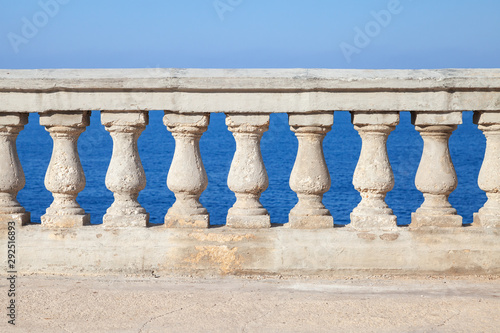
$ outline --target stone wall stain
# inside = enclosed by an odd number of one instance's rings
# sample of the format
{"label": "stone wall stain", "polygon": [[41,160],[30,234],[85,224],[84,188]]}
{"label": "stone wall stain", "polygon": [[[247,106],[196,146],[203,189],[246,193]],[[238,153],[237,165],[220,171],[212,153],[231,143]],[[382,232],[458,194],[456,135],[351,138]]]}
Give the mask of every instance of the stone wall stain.
{"label": "stone wall stain", "polygon": [[237,247],[231,248],[225,246],[196,246],[195,249],[197,252],[184,261],[195,265],[204,264],[211,266],[217,266],[222,274],[234,273],[236,271],[241,269],[241,257],[237,253],[238,249]]}

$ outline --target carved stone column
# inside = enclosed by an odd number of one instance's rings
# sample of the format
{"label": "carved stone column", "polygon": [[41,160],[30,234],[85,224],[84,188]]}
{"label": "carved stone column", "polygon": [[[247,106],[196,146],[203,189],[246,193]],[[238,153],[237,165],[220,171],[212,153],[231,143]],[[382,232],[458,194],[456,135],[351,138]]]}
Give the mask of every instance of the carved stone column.
{"label": "carved stone column", "polygon": [[165,226],[170,227],[207,228],[209,225],[209,214],[206,209],[199,201],[200,196],[207,186],[208,182],[207,175],[201,157],[199,144],[202,134],[206,131],[209,124],[209,114],[180,114],[165,112],[164,123],[172,134],[175,140],[175,150],[174,155],[167,178],[167,184],[169,189],[175,194],[176,200],[172,207],[168,211],[165,217]]}
{"label": "carved stone column", "polygon": [[424,201],[420,208],[414,213],[412,213],[412,222],[410,227],[414,228],[426,226],[449,227],[460,227],[462,224],[462,218],[451,205],[448,200],[449,195],[456,189],[458,183],[456,173],[451,158],[448,144],[450,135],[457,127],[457,125],[462,123],[462,117],[461,112],[431,113],[432,112],[412,112],[412,123],[420,133],[424,142],[423,152],[415,180],[415,184],[418,190],[422,192],[424,197]]}
{"label": "carved stone column", "polygon": [[263,134],[269,127],[269,115],[238,115],[234,114],[226,116],[226,124],[231,132],[232,132],[236,142],[236,150],[231,165],[227,182],[229,189],[235,193],[236,201],[232,208],[229,209],[227,217],[227,226],[234,228],[270,228],[270,217],[267,210],[263,207],[259,200],[261,193],[267,189],[268,185],[268,177],[262,157],[260,147],[260,141]]}
{"label": "carved stone column", "polygon": [[46,127],[53,140],[53,149],[51,158],[45,178],[45,186],[53,195],[54,199],[50,207],[46,209],[46,214],[41,217],[42,226],[58,228],[75,227],[90,224],[90,216],[80,206],[76,200],[78,193],[84,189],[86,181],[84,173],[80,162],[77,145],[78,138],[89,124],[89,112],[48,112],[40,114],[40,124]]}
{"label": "carved stone column", "polygon": [[298,149],[297,156],[290,177],[289,186],[297,194],[298,202],[294,208],[289,212],[289,221],[288,226],[291,228],[312,229],[323,228],[333,228],[333,218],[322,202],[323,194],[329,190],[331,185],[331,180],[324,156],[322,143],[325,136],[330,130],[333,123],[333,113],[326,113],[322,114],[289,114],[289,124],[291,129],[295,134],[298,140]]}
{"label": "carved stone column", "polygon": [[474,112],[474,122],[484,134],[486,138],[486,148],[483,162],[478,179],[478,184],[481,189],[486,192],[487,200],[484,206],[473,216],[474,226],[491,227],[500,227],[500,111],[495,112]]}
{"label": "carved stone column", "polygon": [[111,160],[106,175],[105,182],[106,186],[114,195],[114,202],[108,209],[103,218],[103,227],[143,227],[147,226],[149,219],[149,215],[137,200],[140,191],[144,189],[146,185],[146,176],[140,158],[138,150],[137,141],[142,132],[148,123],[148,112],[111,112],[101,111],[101,122],[110,134],[113,140],[113,150]]}
{"label": "carved stone column", "polygon": [[358,132],[362,140],[362,147],[359,159],[353,177],[353,185],[360,193],[362,200],[350,215],[351,221],[351,226],[356,229],[392,229],[397,227],[397,219],[392,210],[388,206],[385,201],[386,194],[394,187],[394,176],[388,156],[386,143],[389,135],[395,128],[399,121],[399,112],[372,113],[358,112],[353,112],[351,117],[354,127]]}
{"label": "carved stone column", "polygon": [[17,154],[16,139],[19,133],[28,122],[28,113],[0,113],[0,229],[7,225],[7,222],[14,221],[22,225],[30,222],[30,213],[25,210],[19,203],[16,198],[17,194],[25,185],[25,178],[23,170]]}

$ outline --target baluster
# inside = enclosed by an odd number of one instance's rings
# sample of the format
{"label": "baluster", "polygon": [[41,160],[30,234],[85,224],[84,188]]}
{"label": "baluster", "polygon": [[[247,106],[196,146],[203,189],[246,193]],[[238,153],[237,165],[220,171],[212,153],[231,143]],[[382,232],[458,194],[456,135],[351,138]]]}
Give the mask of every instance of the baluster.
{"label": "baluster", "polygon": [[351,115],[353,126],[358,132],[362,140],[362,147],[360,155],[353,177],[353,184],[356,190],[360,193],[362,200],[350,215],[351,221],[351,226],[356,229],[391,229],[397,227],[397,219],[392,210],[388,206],[385,201],[386,194],[394,187],[394,178],[393,173],[387,152],[387,140],[389,135],[395,128],[399,121],[399,112],[376,113],[354,112]]}
{"label": "baluster", "polygon": [[478,184],[481,189],[486,192],[487,201],[479,211],[473,215],[474,226],[493,227],[500,227],[500,111],[496,112],[474,112],[474,122],[484,134],[486,138],[486,148],[483,162],[478,179]]}
{"label": "baluster", "polygon": [[14,221],[23,225],[30,222],[30,213],[26,211],[19,203],[16,198],[18,192],[25,186],[25,178],[23,170],[17,154],[16,140],[19,133],[28,122],[28,113],[0,113],[0,228],[6,226],[7,222]]}
{"label": "baluster", "polygon": [[143,227],[147,226],[149,219],[149,215],[137,200],[140,191],[144,189],[146,185],[146,178],[138,151],[137,140],[148,123],[148,112],[132,112],[128,111],[118,112],[109,112],[103,111],[101,114],[101,122],[112,137],[113,143],[113,148],[111,160],[106,175],[105,182],[106,186],[114,195],[114,201],[107,211],[103,218],[103,225],[106,227]]}
{"label": "baluster", "polygon": [[227,217],[227,226],[234,228],[270,228],[270,217],[267,210],[263,207],[259,200],[261,193],[267,189],[268,185],[268,177],[262,157],[260,147],[260,141],[263,134],[269,127],[269,115],[238,115],[234,114],[226,116],[226,124],[231,132],[232,132],[236,142],[236,150],[231,165],[227,182],[229,189],[235,193],[236,201],[231,209],[229,209]]}
{"label": "baluster", "polygon": [[462,123],[462,117],[461,112],[433,113],[429,112],[412,112],[412,122],[422,137],[424,144],[421,160],[418,168],[415,180],[415,184],[418,190],[422,192],[424,197],[424,203],[412,215],[411,228],[426,226],[447,227],[460,227],[462,224],[462,218],[451,205],[448,200],[449,195],[457,188],[457,176],[451,158],[448,144],[450,135],[457,127],[457,125]]}
{"label": "baluster", "polygon": [[54,199],[50,207],[46,209],[46,214],[41,217],[42,226],[59,228],[74,227],[90,224],[90,215],[85,213],[76,200],[78,193],[84,189],[86,180],[80,161],[77,146],[78,138],[89,124],[89,112],[48,112],[40,114],[40,124],[46,127],[53,140],[53,149],[51,158],[45,178],[45,186],[52,194]]}
{"label": "baluster", "polygon": [[326,113],[322,114],[289,114],[289,124],[291,129],[295,134],[298,140],[298,149],[296,159],[290,177],[289,186],[297,194],[298,202],[294,208],[289,212],[289,227],[306,229],[327,228],[333,228],[333,218],[322,202],[323,194],[327,192],[331,185],[331,180],[324,156],[322,143],[325,136],[330,130],[333,123],[333,113]]}
{"label": "baluster", "polygon": [[209,225],[209,214],[206,209],[199,201],[201,193],[206,189],[208,182],[207,175],[202,160],[200,152],[199,143],[202,135],[207,129],[210,119],[208,114],[193,114],[185,115],[165,112],[164,123],[172,134],[175,140],[175,150],[172,162],[168,173],[167,182],[168,188],[175,194],[176,200],[172,207],[168,211],[165,217],[165,227],[178,227],[207,228]]}

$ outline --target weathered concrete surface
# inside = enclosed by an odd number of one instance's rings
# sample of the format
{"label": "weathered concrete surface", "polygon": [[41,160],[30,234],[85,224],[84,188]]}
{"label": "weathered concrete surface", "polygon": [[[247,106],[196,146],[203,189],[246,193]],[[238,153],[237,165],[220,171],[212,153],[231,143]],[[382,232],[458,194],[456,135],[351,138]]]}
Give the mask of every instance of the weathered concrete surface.
{"label": "weathered concrete surface", "polygon": [[[458,279],[429,277],[420,279],[373,277],[366,279],[343,277],[327,280],[305,278],[299,279],[272,279],[230,278],[218,279],[146,277],[138,278],[74,278],[31,276],[22,276],[17,279],[18,300],[16,331],[8,326],[4,317],[0,322],[0,332],[213,332],[497,332],[500,325],[500,281],[498,277],[480,278],[471,277]],[[6,292],[0,292],[0,304],[6,304]],[[7,290],[6,279],[1,278],[0,290]]]}
{"label": "weathered concrete surface", "polygon": [[111,111],[136,110],[166,110],[184,112],[272,113],[279,112],[299,113],[340,110],[357,111],[500,111],[500,69],[389,70],[290,69],[158,69],[68,69],[46,70],[0,70],[0,112],[44,112],[53,110],[70,111],[106,110]]}
{"label": "weathered concrete surface", "polygon": [[[500,274],[500,230],[496,228],[483,228],[473,227],[451,228],[427,227],[416,230],[400,227],[395,231],[363,232],[353,230],[349,227],[314,230],[292,229],[281,227],[266,229],[234,229],[226,227],[203,229],[171,229],[160,226],[149,228],[119,228],[111,229],[100,226],[92,226],[54,230],[32,225],[17,229],[17,268],[19,273],[108,274],[149,274],[153,272],[172,275],[193,274],[239,275],[246,274],[317,275],[328,276],[341,273],[376,274]],[[6,232],[2,232],[0,248],[7,248]],[[6,255],[0,259],[0,264],[6,267]]]}

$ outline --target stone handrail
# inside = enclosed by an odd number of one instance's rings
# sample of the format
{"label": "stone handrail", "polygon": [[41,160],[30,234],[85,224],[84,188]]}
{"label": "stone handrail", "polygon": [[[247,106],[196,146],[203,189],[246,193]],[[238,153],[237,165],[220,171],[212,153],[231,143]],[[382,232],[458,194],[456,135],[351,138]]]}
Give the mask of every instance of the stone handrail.
{"label": "stone handrail", "polygon": [[266,69],[113,69],[91,70],[0,70],[0,112],[41,112],[62,110],[71,111],[106,110],[110,111],[137,110],[167,110],[185,113],[214,112],[259,113],[274,113],[279,112],[296,113],[341,110],[354,111],[460,111],[468,110],[495,111],[499,109],[499,69],[398,70]]}
{"label": "stone handrail", "polygon": [[[137,148],[137,139],[148,123],[148,110],[165,110],[164,123],[175,139],[175,151],[166,183],[177,199],[165,215],[166,237],[186,238],[175,252],[170,243],[160,250],[167,251],[171,264],[163,266],[153,260],[145,267],[139,257],[132,257],[133,272],[155,269],[194,270],[203,258],[208,261],[202,270],[212,270],[216,265],[221,272],[267,272],[290,271],[315,272],[336,269],[393,271],[396,263],[380,263],[387,258],[387,244],[373,245],[379,257],[365,249],[359,253],[375,261],[348,263],[354,253],[340,261],[316,260],[301,268],[285,262],[292,256],[299,258],[311,256],[310,248],[329,240],[337,244],[322,245],[326,251],[345,251],[345,239],[357,235],[353,245],[363,249],[361,242],[379,237],[382,242],[398,240],[393,250],[398,251],[406,247],[425,248],[421,238],[446,235],[449,247],[462,247],[464,241],[473,239],[480,253],[476,259],[462,253],[453,267],[462,271],[500,272],[498,239],[500,219],[500,69],[392,70],[258,69],[107,69],[103,70],[0,70],[0,223],[3,229],[8,221],[17,221],[25,229],[27,253],[43,240],[49,250],[60,246],[52,239],[63,230],[72,230],[78,242],[66,246],[77,253],[93,242],[92,236],[106,234],[105,239],[127,246],[127,239],[115,239],[126,231],[150,240],[161,235],[149,227],[149,213],[137,202],[138,193],[146,187],[146,179]],[[330,189],[330,177],[321,143],[331,128],[336,110],[351,111],[353,124],[362,139],[362,148],[352,183],[363,199],[351,212],[351,224],[342,230],[334,230],[333,218],[322,202],[323,194]],[[268,185],[267,173],[260,151],[260,139],[269,126],[269,113],[288,113],[290,127],[299,141],[296,161],[290,176],[290,187],[297,194],[298,202],[290,212],[286,228],[271,228],[270,216],[258,199]],[[474,229],[462,228],[462,219],[448,201],[448,196],[457,186],[457,179],[448,148],[448,138],[462,121],[461,111],[475,111],[474,120],[487,138],[486,152],[477,183],[489,199],[474,216]],[[413,213],[409,230],[397,227],[397,218],[385,202],[385,195],[393,188],[394,179],[386,147],[387,138],[399,123],[399,111],[412,111],[412,122],[424,141],[422,156],[415,180],[416,188],[424,194],[424,203]],[[225,112],[227,125],[235,139],[237,146],[226,183],[237,199],[227,214],[226,227],[212,231],[208,212],[198,200],[207,185],[207,177],[199,150],[199,140],[208,127],[212,112]],[[75,200],[86,184],[77,149],[77,138],[89,124],[89,110],[101,110],[101,121],[113,139],[113,151],[105,182],[115,199],[107,211],[100,226],[82,227],[90,224],[90,218]],[[54,141],[52,155],[45,179],[45,185],[55,198],[41,219],[41,227],[30,224],[30,214],[16,201],[16,194],[25,186],[24,174],[16,150],[16,137],[27,122],[30,111],[40,113],[40,125],[45,126]],[[63,271],[71,266],[69,261],[58,266],[48,257],[43,265],[38,260],[27,261],[25,271],[54,271],[54,265]],[[427,272],[450,270],[449,265],[423,265],[419,260],[406,258],[413,264],[403,270]],[[303,254],[282,250],[297,242],[294,237],[302,238],[306,246]],[[270,260],[261,264],[244,246],[254,246]],[[151,249],[147,241],[134,238],[133,246]],[[420,260],[432,260],[431,254],[450,251],[436,247]],[[95,270],[123,271],[120,264]],[[234,241],[247,245],[228,247]],[[88,259],[87,265],[95,265],[96,261]],[[185,269],[186,262],[192,262],[191,268]],[[256,237],[261,240],[248,245]],[[491,256],[487,261],[481,254]]]}

